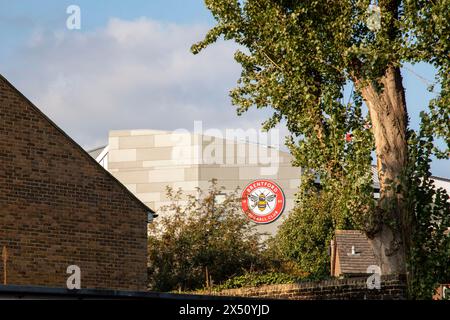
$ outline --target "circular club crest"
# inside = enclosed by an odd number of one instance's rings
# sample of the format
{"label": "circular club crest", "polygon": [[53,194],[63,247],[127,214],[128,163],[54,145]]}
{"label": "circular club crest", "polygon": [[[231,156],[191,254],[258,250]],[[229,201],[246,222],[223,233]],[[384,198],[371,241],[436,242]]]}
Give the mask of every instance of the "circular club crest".
{"label": "circular club crest", "polygon": [[256,180],[246,186],[242,193],[241,202],[242,208],[245,214],[254,222],[260,224],[264,224],[273,222],[280,216],[284,209],[285,205],[285,197],[281,188],[275,183],[269,180]]}

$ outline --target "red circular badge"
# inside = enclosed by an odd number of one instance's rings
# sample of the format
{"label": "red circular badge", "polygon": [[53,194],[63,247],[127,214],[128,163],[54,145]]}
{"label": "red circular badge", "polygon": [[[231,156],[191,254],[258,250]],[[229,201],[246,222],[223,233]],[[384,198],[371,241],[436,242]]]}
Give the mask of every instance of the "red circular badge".
{"label": "red circular badge", "polygon": [[254,222],[260,224],[264,224],[273,222],[280,216],[284,209],[285,205],[285,197],[282,190],[275,182],[268,180],[256,180],[246,186],[242,193],[241,202],[242,208],[245,214]]}

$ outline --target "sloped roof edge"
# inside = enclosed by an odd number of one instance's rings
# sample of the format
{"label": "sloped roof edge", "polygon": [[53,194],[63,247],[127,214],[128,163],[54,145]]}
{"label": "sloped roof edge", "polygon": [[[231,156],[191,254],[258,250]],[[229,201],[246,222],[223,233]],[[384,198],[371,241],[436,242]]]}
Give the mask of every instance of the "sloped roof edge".
{"label": "sloped roof edge", "polygon": [[48,122],[56,129],[67,138],[70,143],[71,143],[84,155],[93,163],[103,170],[101,171],[115,182],[129,195],[131,199],[139,203],[139,204],[144,210],[149,211],[155,216],[155,211],[147,206],[140,200],[129,190],[116,178],[110,173],[106,170],[93,158],[74,140],[63,130],[53,121],[22,93],[1,74],[0,75],[0,79],[2,80],[23,98],[36,112]]}

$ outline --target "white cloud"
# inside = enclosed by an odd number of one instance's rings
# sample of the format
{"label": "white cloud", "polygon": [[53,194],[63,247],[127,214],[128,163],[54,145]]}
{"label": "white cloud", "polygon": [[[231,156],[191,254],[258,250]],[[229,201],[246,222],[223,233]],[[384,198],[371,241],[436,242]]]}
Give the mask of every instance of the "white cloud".
{"label": "white cloud", "polygon": [[169,130],[180,128],[192,130],[194,120],[203,120],[205,127],[230,128],[259,128],[260,124],[267,116],[269,112],[251,111],[243,117],[237,116],[228,96],[228,91],[235,86],[240,73],[240,67],[232,58],[237,46],[229,42],[218,42],[197,56],[190,53],[190,46],[205,35],[208,26],[167,24],[145,18],[130,21],[113,19],[103,28],[89,32],[37,30],[27,44],[15,56],[4,74],[45,113],[78,142],[85,147],[92,147],[106,141],[108,129],[147,128]]}

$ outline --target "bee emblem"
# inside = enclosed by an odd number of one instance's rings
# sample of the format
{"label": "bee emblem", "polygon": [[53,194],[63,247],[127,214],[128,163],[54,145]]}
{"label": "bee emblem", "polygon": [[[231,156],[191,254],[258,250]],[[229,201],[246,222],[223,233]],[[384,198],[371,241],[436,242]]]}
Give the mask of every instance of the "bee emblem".
{"label": "bee emblem", "polygon": [[256,224],[265,224],[274,222],[283,213],[285,206],[285,196],[282,189],[275,182],[270,180],[260,179],[261,180],[256,180],[247,185],[244,189],[241,196],[241,205],[243,213]]}
{"label": "bee emblem", "polygon": [[268,207],[271,209],[270,203],[275,200],[276,196],[275,194],[269,195],[267,195],[261,192],[259,196],[258,196],[251,194],[249,196],[250,200],[254,203],[251,207],[253,209],[257,207],[262,212]]}

